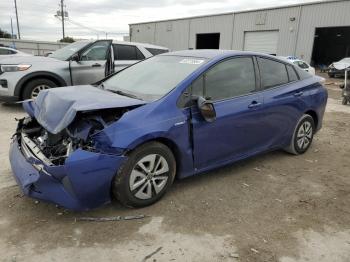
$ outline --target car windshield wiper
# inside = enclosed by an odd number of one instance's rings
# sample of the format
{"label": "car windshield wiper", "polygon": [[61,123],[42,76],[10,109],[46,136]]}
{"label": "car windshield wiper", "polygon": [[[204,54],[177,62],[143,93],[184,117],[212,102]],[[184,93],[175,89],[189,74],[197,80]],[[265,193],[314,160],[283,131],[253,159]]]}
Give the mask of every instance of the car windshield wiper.
{"label": "car windshield wiper", "polygon": [[106,89],[106,90],[116,94],[132,98],[140,100],[144,100],[140,98],[135,95],[128,93],[125,92],[120,90],[116,90]]}

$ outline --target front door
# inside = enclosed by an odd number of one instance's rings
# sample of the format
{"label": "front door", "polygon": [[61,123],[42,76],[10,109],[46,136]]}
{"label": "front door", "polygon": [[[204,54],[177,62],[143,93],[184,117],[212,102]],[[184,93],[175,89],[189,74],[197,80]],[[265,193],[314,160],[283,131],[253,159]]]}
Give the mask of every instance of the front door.
{"label": "front door", "polygon": [[90,46],[80,54],[80,61],[77,62],[73,61],[71,62],[72,76],[73,84],[76,85],[92,84],[104,78],[106,73],[106,66],[108,55],[110,55],[110,51],[111,41],[109,40],[96,41],[96,42]]}
{"label": "front door", "polygon": [[193,83],[192,88],[193,95],[201,95],[213,101],[217,117],[215,121],[211,123],[205,121],[200,114],[196,106],[192,107],[193,144],[194,150],[195,168],[201,169],[211,165],[218,164],[252,154],[260,150],[264,142],[260,140],[263,136],[260,131],[264,124],[261,111],[263,100],[261,94],[255,92],[257,88],[254,63],[252,57],[244,56],[223,61],[213,67]]}

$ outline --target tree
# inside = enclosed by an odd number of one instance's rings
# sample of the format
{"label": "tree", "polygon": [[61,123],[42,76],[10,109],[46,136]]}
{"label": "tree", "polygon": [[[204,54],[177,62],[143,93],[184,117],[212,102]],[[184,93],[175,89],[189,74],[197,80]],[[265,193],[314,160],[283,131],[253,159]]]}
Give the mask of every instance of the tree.
{"label": "tree", "polygon": [[66,36],[66,37],[61,39],[60,41],[59,39],[59,42],[70,43],[76,42],[75,41],[72,37]]}
{"label": "tree", "polygon": [[11,38],[11,34],[5,31],[0,28],[0,38]]}

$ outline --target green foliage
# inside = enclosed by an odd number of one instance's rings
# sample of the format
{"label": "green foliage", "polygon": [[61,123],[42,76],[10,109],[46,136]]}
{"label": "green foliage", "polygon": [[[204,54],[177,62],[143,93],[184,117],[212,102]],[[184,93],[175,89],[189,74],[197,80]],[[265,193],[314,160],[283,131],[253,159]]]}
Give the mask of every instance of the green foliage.
{"label": "green foliage", "polygon": [[76,41],[71,37],[67,36],[66,37],[61,39],[62,40],[58,40],[61,42],[68,43],[72,43]]}
{"label": "green foliage", "polygon": [[5,31],[0,28],[0,38],[11,38],[11,34]]}

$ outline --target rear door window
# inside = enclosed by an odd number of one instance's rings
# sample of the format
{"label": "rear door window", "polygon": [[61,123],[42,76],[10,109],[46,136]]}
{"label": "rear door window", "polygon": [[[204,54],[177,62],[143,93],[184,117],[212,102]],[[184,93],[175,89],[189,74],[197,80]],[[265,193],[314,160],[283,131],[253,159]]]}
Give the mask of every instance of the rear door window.
{"label": "rear door window", "polygon": [[0,49],[0,55],[7,55],[12,53],[8,50],[6,49],[5,49]]}
{"label": "rear door window", "polygon": [[128,45],[114,44],[113,47],[114,54],[115,56],[115,60],[141,60],[145,58],[144,56],[141,52],[137,47],[132,45]]}
{"label": "rear door window", "polygon": [[274,87],[285,84],[289,82],[288,76],[285,64],[280,62],[279,62],[269,59],[258,57],[258,62],[260,73],[261,80],[261,84],[263,89],[266,89]]}

